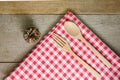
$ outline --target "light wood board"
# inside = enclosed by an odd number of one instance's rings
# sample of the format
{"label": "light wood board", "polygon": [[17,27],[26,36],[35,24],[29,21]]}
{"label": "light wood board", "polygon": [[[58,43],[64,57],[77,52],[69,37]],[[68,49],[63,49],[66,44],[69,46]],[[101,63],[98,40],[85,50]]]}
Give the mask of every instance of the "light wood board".
{"label": "light wood board", "polygon": [[6,1],[0,2],[0,14],[63,14],[68,10],[72,11],[77,14],[120,14],[120,0],[46,0],[41,1],[41,0],[36,1],[32,0],[30,1],[26,0],[28,1],[15,1],[9,2],[11,1]]}

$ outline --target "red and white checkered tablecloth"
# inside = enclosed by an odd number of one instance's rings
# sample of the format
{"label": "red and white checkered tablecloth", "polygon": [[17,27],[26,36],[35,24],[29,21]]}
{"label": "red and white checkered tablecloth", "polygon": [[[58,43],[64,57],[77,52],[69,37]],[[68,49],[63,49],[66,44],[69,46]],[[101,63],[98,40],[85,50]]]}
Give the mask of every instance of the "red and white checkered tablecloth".
{"label": "red and white checkered tablecloth", "polygon": [[[53,33],[57,33],[58,34],[67,40],[71,48],[74,52],[91,66],[97,71],[101,74],[101,80],[120,80],[120,58],[105,44],[91,31],[74,15],[70,12],[67,12],[62,18],[38,44],[36,46],[23,61],[9,76],[4,79],[7,80],[96,80],[95,76],[94,76],[79,62],[70,54],[67,52],[61,50],[54,42],[52,38]],[[64,22],[69,20],[72,21],[78,25],[83,36],[85,38],[111,63],[113,63],[112,64],[111,68],[107,68],[102,62],[102,61],[97,58],[94,54],[81,40],[73,38],[73,37],[68,34],[67,33],[64,29]]]}

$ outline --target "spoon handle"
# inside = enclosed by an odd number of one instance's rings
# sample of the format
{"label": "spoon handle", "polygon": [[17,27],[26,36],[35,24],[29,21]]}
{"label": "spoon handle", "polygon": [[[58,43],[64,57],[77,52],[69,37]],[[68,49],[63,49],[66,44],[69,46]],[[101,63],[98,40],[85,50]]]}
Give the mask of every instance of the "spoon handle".
{"label": "spoon handle", "polygon": [[86,39],[79,37],[79,39],[83,41],[90,49],[92,51],[93,51],[96,56],[109,68],[113,65],[107,60],[107,59],[102,56],[102,54],[97,51]]}
{"label": "spoon handle", "polygon": [[68,52],[70,52],[70,54],[72,54],[84,67],[90,72],[98,79],[100,79],[101,75],[91,67],[84,61],[80,58],[70,49]]}

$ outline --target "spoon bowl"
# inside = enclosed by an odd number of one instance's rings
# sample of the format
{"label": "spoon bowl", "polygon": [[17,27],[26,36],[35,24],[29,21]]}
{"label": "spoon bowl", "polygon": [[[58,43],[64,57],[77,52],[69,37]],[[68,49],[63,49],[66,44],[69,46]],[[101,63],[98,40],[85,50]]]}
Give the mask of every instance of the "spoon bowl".
{"label": "spoon bowl", "polygon": [[64,23],[64,27],[67,32],[72,36],[77,37],[79,34],[80,36],[80,33],[79,29],[76,24],[73,23],[69,21],[67,21]]}

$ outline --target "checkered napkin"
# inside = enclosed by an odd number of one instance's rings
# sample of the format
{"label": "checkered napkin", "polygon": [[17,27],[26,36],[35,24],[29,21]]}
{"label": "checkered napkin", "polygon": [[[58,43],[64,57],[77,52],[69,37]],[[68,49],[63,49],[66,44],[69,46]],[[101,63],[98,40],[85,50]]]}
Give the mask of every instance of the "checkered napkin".
{"label": "checkered napkin", "polygon": [[[21,64],[7,77],[6,76],[5,80],[96,80],[96,77],[91,73],[76,59],[68,52],[66,52],[62,50],[56,45],[52,38],[53,33],[57,33],[58,34],[67,40],[72,50],[81,58],[91,66],[97,71],[100,73],[101,77],[100,79],[103,80],[120,80],[120,58],[106,45],[91,31],[74,15],[70,12],[67,12],[62,18],[38,44],[36,46],[29,54],[27,58],[25,58]],[[94,54],[85,44],[85,43],[78,39],[76,39],[71,36],[65,31],[64,26],[64,22],[69,20],[72,21],[77,24],[80,28],[80,30],[84,38],[96,48],[112,65],[110,68],[108,68],[103,64],[101,60],[97,58]]]}

